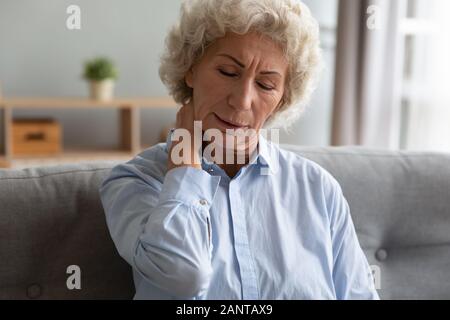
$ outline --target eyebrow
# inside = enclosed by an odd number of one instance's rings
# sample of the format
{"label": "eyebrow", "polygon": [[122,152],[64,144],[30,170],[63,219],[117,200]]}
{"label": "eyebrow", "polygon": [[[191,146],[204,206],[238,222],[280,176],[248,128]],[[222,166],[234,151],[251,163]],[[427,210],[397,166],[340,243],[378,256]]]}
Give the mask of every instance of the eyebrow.
{"label": "eyebrow", "polygon": [[[216,56],[220,56],[228,58],[235,62],[238,65],[242,68],[245,68],[245,65],[240,61],[236,58],[228,54],[219,54]],[[281,77],[281,75],[279,72],[275,71],[261,71],[260,73],[265,75],[269,75],[272,74],[277,75]]]}

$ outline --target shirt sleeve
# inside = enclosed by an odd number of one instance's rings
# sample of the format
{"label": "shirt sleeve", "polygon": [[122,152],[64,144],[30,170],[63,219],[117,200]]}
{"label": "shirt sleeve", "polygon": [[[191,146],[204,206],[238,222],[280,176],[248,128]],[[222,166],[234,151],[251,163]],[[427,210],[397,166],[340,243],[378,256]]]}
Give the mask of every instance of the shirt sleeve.
{"label": "shirt sleeve", "polygon": [[333,256],[333,278],[337,299],[349,299],[354,300],[358,299],[371,300],[378,300],[379,296],[375,288],[372,272],[364,253],[360,246],[350,213],[350,209],[348,204],[337,181],[332,181],[331,195],[329,203],[330,209],[330,218]]}
{"label": "shirt sleeve", "polygon": [[153,177],[129,162],[115,167],[99,188],[109,230],[120,255],[146,280],[174,297],[188,299],[202,295],[208,287],[212,271],[209,209],[212,203],[221,177],[215,177],[202,170],[189,167],[178,167],[167,172],[163,180]]}

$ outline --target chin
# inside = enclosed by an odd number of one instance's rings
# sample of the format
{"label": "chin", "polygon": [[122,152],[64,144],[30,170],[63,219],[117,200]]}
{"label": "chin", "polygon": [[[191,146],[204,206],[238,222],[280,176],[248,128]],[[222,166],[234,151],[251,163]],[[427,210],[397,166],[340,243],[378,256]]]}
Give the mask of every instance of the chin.
{"label": "chin", "polygon": [[221,132],[221,135],[219,137],[215,136],[216,132],[212,132],[205,129],[206,134],[204,134],[204,141],[212,141],[211,143],[217,148],[229,150],[240,151],[244,151],[254,146],[258,143],[258,135],[255,130],[255,134],[246,135],[249,130],[253,130],[255,129],[249,129],[245,130],[243,135],[239,136],[232,134],[227,134],[223,131],[217,128],[211,128],[217,130]]}

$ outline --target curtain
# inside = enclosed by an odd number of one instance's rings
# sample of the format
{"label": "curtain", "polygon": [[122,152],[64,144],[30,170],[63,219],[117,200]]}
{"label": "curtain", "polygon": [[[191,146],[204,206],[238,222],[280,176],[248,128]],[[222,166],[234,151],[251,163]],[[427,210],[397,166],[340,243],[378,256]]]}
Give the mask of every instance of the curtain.
{"label": "curtain", "polygon": [[400,18],[405,6],[405,1],[399,0],[340,0],[339,8],[336,61],[336,72],[332,127],[332,145],[361,145],[372,147],[396,149],[399,145],[400,121],[400,93],[402,52],[400,35],[398,31]]}

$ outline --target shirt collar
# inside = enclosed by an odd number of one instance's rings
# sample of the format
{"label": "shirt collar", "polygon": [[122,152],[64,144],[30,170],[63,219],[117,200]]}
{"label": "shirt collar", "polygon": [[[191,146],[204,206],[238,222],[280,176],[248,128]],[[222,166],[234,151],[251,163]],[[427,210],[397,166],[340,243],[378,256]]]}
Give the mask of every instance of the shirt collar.
{"label": "shirt collar", "polygon": [[268,141],[263,135],[259,134],[258,147],[258,160],[261,165],[266,166],[272,169],[274,169],[274,165],[276,160],[275,157],[275,151],[274,147],[271,142]]}
{"label": "shirt collar", "polygon": [[[274,171],[274,165],[276,160],[275,158],[275,152],[274,147],[271,142],[268,141],[263,135],[259,134],[257,151],[253,153],[249,162],[250,165],[257,164],[267,167]],[[169,152],[172,142],[171,138],[175,127],[169,130],[166,140],[166,145],[165,149],[167,153]],[[202,165],[206,163],[203,158]]]}

